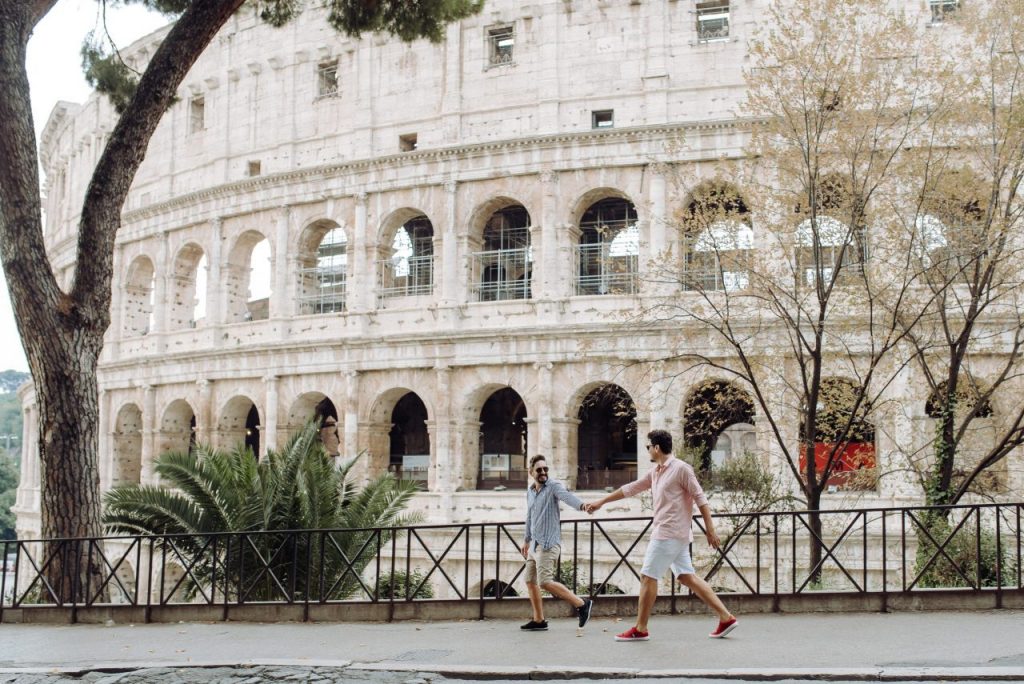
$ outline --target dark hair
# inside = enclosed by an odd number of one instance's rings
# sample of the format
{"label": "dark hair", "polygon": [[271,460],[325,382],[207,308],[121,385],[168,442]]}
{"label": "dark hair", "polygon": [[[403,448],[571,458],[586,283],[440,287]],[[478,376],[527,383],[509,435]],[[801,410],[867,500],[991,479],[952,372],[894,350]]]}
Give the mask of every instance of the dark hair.
{"label": "dark hair", "polygon": [[651,444],[659,447],[663,454],[671,454],[672,450],[672,436],[667,430],[657,429],[649,432],[647,436],[648,439]]}
{"label": "dark hair", "polygon": [[530,459],[529,466],[529,470],[533,470],[534,466],[537,462],[542,460],[547,461],[544,455],[539,454],[534,456]]}

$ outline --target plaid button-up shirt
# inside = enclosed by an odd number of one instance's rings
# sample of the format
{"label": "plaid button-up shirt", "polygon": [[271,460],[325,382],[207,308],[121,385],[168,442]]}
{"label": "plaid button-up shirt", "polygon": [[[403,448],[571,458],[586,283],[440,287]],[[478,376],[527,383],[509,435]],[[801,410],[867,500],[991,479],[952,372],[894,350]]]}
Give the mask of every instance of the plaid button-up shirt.
{"label": "plaid button-up shirt", "polygon": [[546,550],[561,544],[560,525],[559,500],[579,511],[583,509],[584,502],[566,489],[562,483],[556,480],[549,479],[538,491],[533,484],[529,486],[527,492],[526,534],[525,542],[532,547],[534,543],[539,544]]}

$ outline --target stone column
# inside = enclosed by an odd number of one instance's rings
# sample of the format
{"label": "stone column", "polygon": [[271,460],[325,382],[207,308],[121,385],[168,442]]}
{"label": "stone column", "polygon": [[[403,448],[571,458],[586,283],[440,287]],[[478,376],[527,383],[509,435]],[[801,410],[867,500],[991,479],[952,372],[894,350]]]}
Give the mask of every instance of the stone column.
{"label": "stone column", "polygon": [[667,65],[667,39],[670,23],[668,15],[669,3],[656,3],[651,5],[647,15],[647,28],[645,32],[644,50],[645,66],[642,81],[644,93],[644,102],[645,118],[643,123],[647,125],[660,124],[668,121],[668,95],[669,75]]}
{"label": "stone column", "polygon": [[148,483],[155,479],[153,473],[153,462],[156,456],[154,447],[155,441],[155,426],[156,400],[154,388],[148,384],[143,386],[142,429],[142,439],[140,473],[140,482]]}
{"label": "stone column", "polygon": [[443,74],[444,84],[441,106],[442,117],[443,142],[449,145],[459,143],[461,139],[461,93],[463,62],[462,27],[461,22],[452,22],[446,28],[446,34],[442,49],[444,53],[444,70]]}
{"label": "stone column", "polygon": [[578,482],[578,427],[581,421],[574,417],[554,417],[552,421],[552,458],[557,467],[559,474],[564,475],[566,486],[570,489],[576,489]]}
{"label": "stone column", "polygon": [[358,440],[359,432],[358,405],[360,377],[358,371],[349,371],[345,374],[346,380],[345,403],[343,410],[344,420],[343,449],[343,455],[350,458],[359,453],[359,444]]}
{"label": "stone column", "polygon": [[277,437],[278,415],[278,386],[279,380],[278,376],[272,374],[264,377],[263,381],[265,386],[265,409],[264,426],[261,432],[260,449],[260,458],[264,457],[269,449],[276,449],[278,441]]}
{"label": "stone column", "polygon": [[[292,211],[290,205],[282,205],[279,210],[273,241],[273,279],[270,306],[270,318],[289,318],[294,315],[292,301],[288,296],[288,253],[289,234]],[[281,326],[282,332],[286,327]]]}
{"label": "stone column", "polygon": [[216,410],[213,404],[213,380],[202,379],[197,381],[199,389],[199,405],[196,409],[196,440],[201,443],[213,445],[216,428]]}
{"label": "stone column", "polygon": [[368,195],[364,192],[355,194],[355,213],[351,254],[353,258],[352,268],[348,274],[347,279],[346,302],[348,310],[356,312],[365,312],[371,308],[371,299],[375,291],[373,285],[372,272],[375,266],[367,263],[369,243],[368,236]]}
{"label": "stone column", "polygon": [[649,216],[640,224],[641,244],[638,267],[641,291],[647,294],[666,296],[671,296],[678,288],[678,281],[675,246],[667,210],[667,178],[670,168],[667,164],[656,163],[648,166],[650,179],[648,195]]}
{"label": "stone column", "polygon": [[480,451],[480,435],[481,423],[476,421],[457,423],[454,427],[455,432],[456,456],[453,468],[455,491],[470,491],[476,489],[476,483],[479,471]]}
{"label": "stone column", "polygon": [[162,234],[156,257],[154,287],[152,322],[151,334],[157,335],[156,348],[159,353],[165,348],[165,342],[160,334],[167,330],[167,319],[169,314],[170,304],[168,294],[168,285],[173,276],[169,261],[169,246],[170,232],[165,230]]}
{"label": "stone column", "polygon": [[460,278],[458,276],[460,272],[460,265],[458,253],[457,199],[457,185],[455,181],[449,180],[444,183],[445,197],[445,223],[443,227],[442,256],[439,267],[442,274],[441,291],[441,305],[451,306],[465,300],[465,293],[459,291]]}
{"label": "stone column", "polygon": [[[98,393],[99,423],[99,454],[114,454],[114,444],[112,438],[110,396],[106,390],[101,389]],[[115,457],[104,459],[99,462],[100,485],[102,491],[108,490],[112,481]]]}
{"label": "stone column", "polygon": [[431,452],[431,460],[428,481],[428,490],[449,493],[455,490],[454,456],[452,445],[453,422],[451,412],[451,370],[449,366],[439,365],[435,367],[435,413],[433,422],[433,431],[430,436]]}
{"label": "stone column", "polygon": [[223,223],[221,218],[215,218],[211,223],[211,240],[209,250],[206,296],[207,300],[206,307],[206,318],[209,325],[218,326],[224,322],[222,302],[224,298],[226,289],[222,280],[222,261],[224,257],[222,248],[223,234]]}
{"label": "stone column", "polygon": [[[553,468],[560,468],[563,463],[554,461],[552,428],[553,378],[553,364],[548,362],[533,364],[538,376],[537,383],[539,390],[536,403],[537,417],[537,434],[531,441],[535,446],[532,453],[544,454],[550,461]],[[527,465],[533,454],[528,454]]]}
{"label": "stone column", "polygon": [[559,207],[558,174],[550,170],[544,170],[539,175],[541,187],[540,246],[539,255],[535,255],[535,265],[539,262],[540,270],[539,277],[534,276],[534,283],[538,290],[538,299],[556,299],[564,291],[559,282],[569,274],[564,266],[565,262],[560,260],[558,246],[558,229],[557,220]]}

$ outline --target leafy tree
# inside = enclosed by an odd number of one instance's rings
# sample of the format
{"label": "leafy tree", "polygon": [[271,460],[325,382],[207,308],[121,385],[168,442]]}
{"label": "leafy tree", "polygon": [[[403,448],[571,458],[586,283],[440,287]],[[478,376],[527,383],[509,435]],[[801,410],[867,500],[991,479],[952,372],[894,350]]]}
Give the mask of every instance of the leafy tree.
{"label": "leafy tree", "polygon": [[[228,453],[201,446],[189,452],[164,453],[154,462],[155,471],[167,486],[135,485],[114,488],[105,495],[104,525],[111,534],[178,535],[162,539],[161,543],[180,552],[197,569],[191,574],[201,579],[217,576],[217,590],[237,599],[250,600],[281,598],[285,587],[292,587],[296,598],[319,598],[322,585],[327,598],[346,598],[361,589],[357,578],[390,534],[364,530],[411,524],[417,517],[402,513],[417,490],[415,483],[398,481],[389,472],[359,488],[346,479],[357,457],[349,458],[337,469],[319,439],[319,426],[314,420],[293,436],[281,450],[268,450],[267,458],[258,462],[249,449],[241,445]],[[222,532],[236,533],[211,546],[209,535]],[[191,592],[206,588],[190,578]],[[239,568],[249,568],[245,576],[239,575]],[[332,530],[328,532],[305,532],[301,530]],[[272,573],[259,573],[266,566]]]}
{"label": "leafy tree", "polygon": [[[48,538],[97,536],[100,531],[100,497],[97,456],[99,403],[96,370],[110,316],[113,252],[125,199],[152,136],[186,74],[223,25],[244,4],[244,0],[130,0],[167,14],[173,23],[145,69],[137,78],[123,78],[124,67],[91,47],[84,49],[89,78],[114,101],[121,114],[98,158],[80,208],[75,272],[68,292],[60,288],[47,257],[43,233],[39,166],[26,67],[26,47],[34,28],[59,0],[6,0],[0,4],[0,172],[0,253],[21,337],[35,385],[38,402],[42,535]],[[384,30],[407,40],[419,37],[440,40],[446,23],[479,11],[483,0],[326,0],[327,20],[334,28],[353,35]],[[86,558],[68,558],[66,554],[55,557],[46,571],[58,593],[67,596],[81,588],[88,573],[98,578],[100,570]],[[275,26],[283,25],[305,6],[304,0],[259,0],[257,6],[263,19]],[[68,416],[76,416],[76,430],[57,429]],[[66,572],[65,563],[81,572]]]}
{"label": "leafy tree", "polygon": [[380,598],[385,600],[389,599],[404,600],[408,597],[412,599],[429,599],[434,597],[434,590],[424,574],[417,569],[413,569],[409,574],[397,569],[394,573],[385,573],[378,580],[376,584],[376,590]]}
{"label": "leafy tree", "polygon": [[15,517],[11,509],[15,502],[17,488],[19,480],[19,470],[14,460],[0,450],[0,540],[15,539]]}
{"label": "leafy tree", "polygon": [[23,383],[31,377],[28,373],[8,369],[4,371],[0,372],[0,394],[8,393],[12,393]]}

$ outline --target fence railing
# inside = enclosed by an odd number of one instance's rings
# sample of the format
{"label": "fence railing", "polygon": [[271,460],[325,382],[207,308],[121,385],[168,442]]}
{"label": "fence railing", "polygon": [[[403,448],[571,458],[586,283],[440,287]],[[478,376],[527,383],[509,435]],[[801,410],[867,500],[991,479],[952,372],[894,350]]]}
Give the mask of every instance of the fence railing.
{"label": "fence railing", "polygon": [[[522,522],[428,525],[388,528],[142,536],[0,542],[8,565],[0,578],[0,623],[5,609],[37,605],[84,607],[115,605],[160,606],[184,604],[222,606],[256,603],[310,604],[314,603],[415,601],[432,598],[485,602],[523,594]],[[1022,503],[951,506],[721,514],[714,517],[722,548],[713,550],[703,541],[700,517],[695,518],[693,553],[696,570],[719,591],[738,595],[796,595],[819,591],[857,593],[908,594],[950,587],[996,593],[1022,589]],[[650,518],[605,518],[598,516],[563,522],[561,581],[580,594],[637,594]]]}

